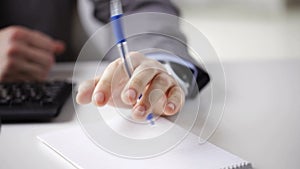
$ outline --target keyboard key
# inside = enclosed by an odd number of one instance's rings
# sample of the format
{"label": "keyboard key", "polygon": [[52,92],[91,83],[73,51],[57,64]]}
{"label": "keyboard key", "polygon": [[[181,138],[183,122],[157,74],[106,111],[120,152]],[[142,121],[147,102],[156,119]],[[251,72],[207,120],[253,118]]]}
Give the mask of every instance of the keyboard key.
{"label": "keyboard key", "polygon": [[68,97],[71,93],[72,89],[72,84],[68,82],[62,81],[51,81],[49,82],[34,82],[12,83],[0,83],[0,116],[3,121],[22,121],[41,120],[50,119],[57,116],[62,106]]}

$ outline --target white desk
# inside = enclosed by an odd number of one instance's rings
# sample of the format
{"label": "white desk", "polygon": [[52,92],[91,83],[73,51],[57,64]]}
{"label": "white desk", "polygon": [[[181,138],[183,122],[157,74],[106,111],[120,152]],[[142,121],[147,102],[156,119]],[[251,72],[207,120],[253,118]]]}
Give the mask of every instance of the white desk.
{"label": "white desk", "polygon": [[[300,128],[300,123],[298,122],[300,118],[300,60],[292,60],[290,61],[254,62],[248,63],[224,63],[224,67],[227,81],[227,97],[224,115],[220,125],[210,141],[219,146],[252,162],[255,168],[264,169],[277,169],[287,168],[292,169],[300,167],[300,136],[299,132]],[[19,124],[3,124],[0,137],[0,169],[16,169],[20,168],[27,169],[37,168],[50,169],[65,169],[74,167],[54,152],[45,146],[36,139],[37,135],[77,125],[72,100],[70,99],[62,110],[62,112],[53,122],[49,123]],[[72,65],[58,65],[52,75],[57,77],[57,75],[63,78],[72,76]],[[84,75],[88,73],[91,63],[82,65],[82,77],[78,77],[77,81],[84,79]],[[207,87],[200,96],[204,99],[208,93]],[[214,80],[218,83],[218,79]],[[197,132],[197,128],[193,131]]]}

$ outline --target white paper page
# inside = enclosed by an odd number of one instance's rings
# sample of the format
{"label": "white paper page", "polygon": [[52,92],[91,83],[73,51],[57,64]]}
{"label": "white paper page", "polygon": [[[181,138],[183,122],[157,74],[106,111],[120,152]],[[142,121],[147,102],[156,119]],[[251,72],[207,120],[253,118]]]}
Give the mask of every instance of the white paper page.
{"label": "white paper page", "polygon": [[[59,154],[78,168],[87,169],[118,169],[122,168],[129,169],[160,169],[164,168],[181,169],[185,168],[192,169],[221,169],[233,166],[245,166],[238,169],[246,169],[251,168],[250,164],[238,157],[215,146],[209,143],[202,144],[198,144],[198,137],[191,133],[185,140],[172,150],[164,154],[154,158],[138,160],[132,159],[127,159],[115,156],[102,150],[102,149],[97,146],[88,138],[80,127],[71,128],[38,136],[41,141]],[[124,128],[128,129],[133,126],[116,125],[120,123],[120,117],[111,121],[111,124],[115,124],[114,130],[124,131]],[[160,122],[164,129],[170,122],[168,120],[161,118],[159,124]],[[127,130],[130,136],[132,130]]]}

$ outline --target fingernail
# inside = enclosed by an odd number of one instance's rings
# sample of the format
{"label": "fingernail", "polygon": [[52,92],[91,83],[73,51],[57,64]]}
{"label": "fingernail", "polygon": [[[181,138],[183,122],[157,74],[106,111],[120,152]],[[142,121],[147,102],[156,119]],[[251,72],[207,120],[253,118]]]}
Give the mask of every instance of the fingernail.
{"label": "fingernail", "polygon": [[144,117],[146,113],[146,110],[144,106],[139,106],[135,108],[133,113],[135,113],[133,114],[137,117]]}
{"label": "fingernail", "polygon": [[133,89],[129,89],[128,91],[127,89],[126,95],[129,99],[131,101],[135,101],[136,99],[136,95],[137,97],[136,91]]}
{"label": "fingernail", "polygon": [[94,98],[94,102],[97,104],[102,104],[104,101],[104,96],[103,92],[99,92],[95,94],[93,98]]}
{"label": "fingernail", "polygon": [[171,109],[173,112],[175,109],[175,104],[171,103],[168,103],[167,105],[169,109]]}

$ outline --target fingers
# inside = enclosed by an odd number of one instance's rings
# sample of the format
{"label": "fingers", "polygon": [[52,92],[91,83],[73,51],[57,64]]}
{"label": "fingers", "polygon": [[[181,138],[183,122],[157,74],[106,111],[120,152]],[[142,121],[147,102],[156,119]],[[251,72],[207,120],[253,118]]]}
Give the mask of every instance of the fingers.
{"label": "fingers", "polygon": [[[147,102],[148,101],[150,101],[151,106],[149,110],[146,113],[146,115],[152,112],[155,114],[160,115],[170,116],[175,114],[179,112],[183,105],[185,101],[185,96],[183,91],[178,85],[174,85],[170,87],[169,87],[168,91],[167,91],[164,96],[161,90],[159,94],[158,91],[159,90],[152,90],[152,92],[150,92],[149,99],[147,100],[146,98],[146,104]],[[143,117],[139,117],[141,118],[145,118],[145,116]],[[157,96],[152,96],[155,95]],[[137,116],[132,116],[135,117]]]}
{"label": "fingers", "polygon": [[183,105],[185,101],[185,95],[182,89],[177,85],[171,87],[167,94],[167,99],[166,104],[164,108],[164,112],[163,114],[168,116],[176,114],[180,109]]}
{"label": "fingers", "polygon": [[137,119],[144,119],[146,116],[148,114],[159,107],[160,111],[154,113],[162,114],[164,109],[163,110],[165,99],[166,101],[166,94],[169,89],[176,84],[173,78],[169,75],[167,73],[161,72],[155,76],[148,88],[147,88],[140,101],[134,106],[133,111],[133,117]]}
{"label": "fingers", "polygon": [[39,65],[29,62],[22,61],[21,59],[15,59],[15,65],[13,69],[15,69],[18,74],[24,76],[25,79],[28,79],[25,81],[42,81],[46,79],[47,75],[48,72],[43,70]]}
{"label": "fingers", "polygon": [[[130,80],[124,69],[123,64],[121,59],[118,59],[110,64],[108,66],[103,73],[99,80],[95,81],[94,80],[85,82],[79,86],[78,93],[76,99],[79,104],[86,104],[92,102],[97,106],[101,106],[108,104],[117,107],[128,108],[128,105],[133,106],[132,113],[133,118],[138,119],[145,119],[150,112],[160,115],[173,115],[179,111],[184,103],[185,100],[184,93],[174,78],[166,72],[162,65],[158,62],[147,58],[140,54],[136,53],[131,53],[131,58],[134,71]],[[140,95],[142,95],[139,101],[138,100]]]}
{"label": "fingers", "polygon": [[57,40],[55,40],[54,43],[54,53],[56,54],[60,54],[64,52],[65,50],[65,46],[64,42]]}
{"label": "fingers", "polygon": [[[62,44],[60,43],[62,42],[57,42],[53,40],[49,37],[45,35],[40,32],[36,31],[32,31],[28,34],[25,34],[25,39],[27,43],[37,48],[47,51],[55,53],[59,51],[57,50],[60,49]],[[30,37],[28,36],[29,34],[30,36]]]}
{"label": "fingers", "polygon": [[133,75],[132,77],[125,87],[121,95],[122,100],[127,104],[132,105],[136,103],[136,101],[153,78],[159,71],[162,71],[156,68],[150,67],[140,66],[135,70]]}
{"label": "fingers", "polygon": [[[121,94],[121,98],[123,102],[129,105],[134,105],[132,112],[133,118],[138,119],[145,119],[146,115],[152,112],[159,115],[172,115],[178,112],[182,105],[184,101],[184,94],[183,92],[173,77],[166,73],[166,71],[160,63],[156,61],[148,59],[144,59],[141,64],[136,67],[132,76],[127,84]],[[141,101],[137,102],[138,98],[142,95]]]}
{"label": "fingers", "polygon": [[[93,100],[92,98],[93,103],[97,106],[102,106],[106,104],[110,101],[109,104],[114,106],[127,107],[130,102],[125,103],[125,105],[120,98],[120,88],[122,89],[126,83],[129,79],[128,75],[126,73],[121,59],[117,59],[108,66],[105,70],[99,81],[96,86],[94,91],[92,95]],[[134,69],[146,58],[141,54],[137,52],[131,52],[130,55],[131,61]],[[137,92],[135,91],[130,90],[125,94],[130,96],[130,98],[137,98]],[[109,100],[112,98],[113,96],[113,100]],[[131,99],[132,101],[133,103],[133,99]]]}
{"label": "fingers", "polygon": [[53,39],[46,35],[40,32],[28,29],[24,27],[16,26],[15,26],[11,28],[10,29],[12,36],[12,40],[21,41],[23,41],[27,43],[27,44],[39,49],[47,51],[53,53],[61,53],[64,49],[64,44],[60,41],[53,40]]}
{"label": "fingers", "polygon": [[92,98],[93,103],[97,106],[102,106],[106,104],[110,98],[112,93],[112,85],[114,76],[117,75],[122,76],[122,68],[120,65],[120,60],[117,60],[108,65],[108,66],[105,70],[96,86],[94,91],[92,95],[93,100]]}
{"label": "fingers", "polygon": [[158,115],[166,115],[168,116],[176,114],[180,109],[183,105],[185,101],[185,96],[183,91],[176,82],[173,77],[164,72],[162,72],[157,75],[154,78],[149,85],[145,90],[141,99],[134,107],[132,116],[136,119],[145,119],[148,114],[152,112]]}
{"label": "fingers", "polygon": [[80,85],[78,88],[78,93],[76,97],[76,102],[79,104],[86,104],[90,103],[92,99],[92,95],[97,83],[98,83],[98,82],[100,78],[101,77],[99,77],[94,80],[90,80],[86,81],[81,84]]}
{"label": "fingers", "polygon": [[26,62],[30,61],[29,62],[35,63],[41,67],[41,69],[42,69],[48,72],[53,64],[54,64],[54,55],[50,53],[39,49],[31,48],[21,43],[17,42],[14,42],[16,43],[10,45],[9,54],[10,56],[14,57],[18,57],[24,61]]}
{"label": "fingers", "polygon": [[[60,53],[64,51],[64,45],[62,42],[54,40],[48,36],[40,32],[28,29],[24,27],[18,26],[12,26],[4,29],[0,31],[0,41],[2,48],[1,52],[0,50],[1,61],[9,64],[0,64],[0,80],[4,81],[12,79],[18,80],[23,79],[26,81],[29,80],[38,80],[45,79],[55,60],[54,56],[56,53]],[[7,76],[10,75],[10,77]]]}
{"label": "fingers", "polygon": [[[48,72],[43,71],[39,66],[33,63],[28,62],[21,60],[23,59],[13,57],[8,60],[7,60],[1,65],[2,69],[1,75],[1,81],[40,81],[45,80],[47,74],[46,73]],[[31,72],[36,72],[34,73]]]}

